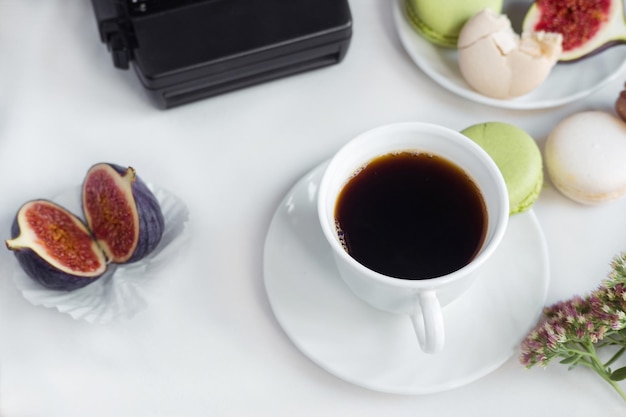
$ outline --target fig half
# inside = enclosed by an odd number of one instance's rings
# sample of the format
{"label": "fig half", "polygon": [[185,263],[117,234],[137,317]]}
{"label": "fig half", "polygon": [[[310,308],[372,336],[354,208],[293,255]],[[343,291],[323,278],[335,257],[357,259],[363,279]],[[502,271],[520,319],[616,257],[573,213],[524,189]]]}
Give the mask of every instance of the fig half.
{"label": "fig half", "polygon": [[559,58],[559,62],[573,62],[593,55],[613,46],[626,43],[626,25],[622,0],[537,0],[532,4],[525,17],[523,24],[524,31],[539,31],[561,33],[563,37],[562,52]]}
{"label": "fig half", "polygon": [[111,263],[126,263],[135,262],[143,258],[155,249],[162,237],[164,226],[164,218],[159,204],[156,198],[146,185],[136,174],[133,168],[123,168],[115,164],[99,163],[90,168],[83,183],[82,192],[82,206],[86,221],[95,239]]}
{"label": "fig half", "polygon": [[7,247],[13,251],[20,265],[27,275],[47,288],[63,290],[73,290],[89,284],[104,274],[107,268],[107,259],[95,241],[86,225],[76,216],[61,206],[46,200],[35,200],[26,203],[19,209],[12,226],[11,233],[12,239],[6,241]]}

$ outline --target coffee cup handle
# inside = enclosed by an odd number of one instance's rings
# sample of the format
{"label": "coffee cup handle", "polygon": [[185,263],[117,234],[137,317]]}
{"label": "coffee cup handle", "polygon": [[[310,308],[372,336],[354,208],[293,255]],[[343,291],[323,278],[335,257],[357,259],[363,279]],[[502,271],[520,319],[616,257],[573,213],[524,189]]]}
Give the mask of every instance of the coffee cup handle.
{"label": "coffee cup handle", "polygon": [[428,353],[436,353],[442,350],[444,345],[444,327],[442,309],[434,289],[419,292],[415,300],[414,307],[414,311],[411,317],[419,344],[423,352]]}

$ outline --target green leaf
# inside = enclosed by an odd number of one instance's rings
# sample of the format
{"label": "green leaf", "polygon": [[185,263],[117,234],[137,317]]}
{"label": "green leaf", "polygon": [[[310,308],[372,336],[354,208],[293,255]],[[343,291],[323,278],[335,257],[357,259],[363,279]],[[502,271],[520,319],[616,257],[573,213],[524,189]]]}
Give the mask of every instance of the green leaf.
{"label": "green leaf", "polygon": [[626,379],[626,367],[621,367],[623,368],[616,369],[615,371],[611,372],[610,376],[609,376],[612,381],[621,381],[625,379]]}
{"label": "green leaf", "polygon": [[571,370],[577,366],[581,358],[581,354],[574,354],[570,356],[565,358],[560,361],[561,364],[569,364],[568,369],[569,370]]}
{"label": "green leaf", "polygon": [[571,364],[578,361],[580,359],[580,355],[576,354],[565,358],[558,363],[565,364]]}

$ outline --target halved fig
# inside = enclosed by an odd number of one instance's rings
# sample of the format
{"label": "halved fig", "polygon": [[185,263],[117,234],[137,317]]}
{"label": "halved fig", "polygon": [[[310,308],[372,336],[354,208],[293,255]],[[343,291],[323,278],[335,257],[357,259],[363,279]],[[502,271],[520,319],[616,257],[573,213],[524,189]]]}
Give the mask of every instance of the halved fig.
{"label": "halved fig", "polygon": [[559,59],[560,62],[572,62],[596,54],[612,46],[626,43],[626,25],[622,0],[537,0],[532,4],[525,17],[523,24],[523,30],[529,30],[561,33],[563,37],[563,50]]}
{"label": "halved fig", "polygon": [[33,200],[25,204],[19,209],[12,226],[11,234],[12,238],[6,241],[7,247],[13,251],[20,265],[27,275],[47,288],[70,291],[88,285],[104,274],[107,268],[107,261],[105,255],[98,246],[84,222],[66,209],[50,201],[44,200]]}
{"label": "halved fig", "polygon": [[87,224],[98,244],[105,253],[110,262],[117,263],[126,263],[138,261],[154,250],[160,241],[164,230],[164,218],[159,204],[156,198],[146,185],[136,174],[133,168],[123,168],[115,164],[99,163],[90,168],[83,183],[82,192],[82,206]]}

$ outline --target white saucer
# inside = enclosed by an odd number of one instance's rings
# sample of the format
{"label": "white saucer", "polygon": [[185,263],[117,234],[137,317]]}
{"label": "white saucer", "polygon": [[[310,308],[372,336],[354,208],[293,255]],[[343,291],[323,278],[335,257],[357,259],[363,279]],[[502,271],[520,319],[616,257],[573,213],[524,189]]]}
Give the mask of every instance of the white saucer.
{"label": "white saucer", "polygon": [[[626,68],[626,46],[615,46],[593,56],[571,64],[557,64],[543,84],[527,95],[509,100],[503,100],[490,98],[476,92],[467,84],[461,74],[458,65],[456,49],[438,47],[427,41],[417,33],[409,23],[404,6],[404,0],[393,0],[393,13],[397,33],[403,46],[416,65],[428,76],[443,87],[456,94],[470,100],[491,106],[514,109],[537,109],[553,107],[569,103],[587,96],[597,90],[616,77]],[[511,0],[504,0],[502,11],[506,12],[509,7],[517,5]],[[579,74],[586,74],[582,78]]]}
{"label": "white saucer", "polygon": [[376,310],[354,296],[339,277],[318,223],[315,203],[318,184],[326,164],[322,164],[298,181],[281,202],[270,224],[264,247],[264,278],[269,301],[279,323],[296,346],[315,363],[341,379],[377,391],[402,394],[426,394],[450,389],[472,382],[496,369],[513,355],[522,339],[535,324],[544,305],[549,279],[547,249],[539,223],[532,211],[511,217],[505,238],[491,260],[481,270],[483,274],[464,296],[444,309],[446,328],[446,345],[441,353],[429,356],[420,351],[409,318]]}

